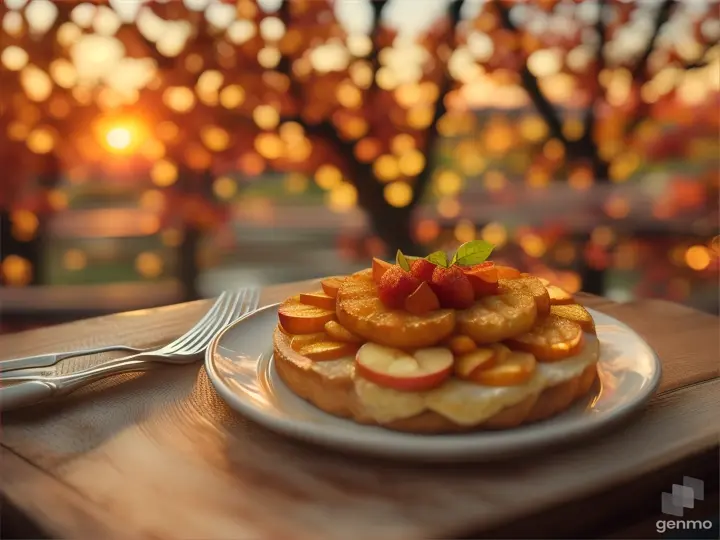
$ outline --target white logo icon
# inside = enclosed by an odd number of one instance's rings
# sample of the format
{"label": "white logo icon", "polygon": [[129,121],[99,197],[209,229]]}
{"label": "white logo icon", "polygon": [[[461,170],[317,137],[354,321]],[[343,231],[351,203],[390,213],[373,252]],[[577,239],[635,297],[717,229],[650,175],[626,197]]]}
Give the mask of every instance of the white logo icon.
{"label": "white logo icon", "polygon": [[661,510],[663,514],[682,517],[685,509],[693,509],[696,500],[700,501],[704,501],[704,481],[684,475],[682,484],[673,484],[671,493],[662,492],[662,503]]}

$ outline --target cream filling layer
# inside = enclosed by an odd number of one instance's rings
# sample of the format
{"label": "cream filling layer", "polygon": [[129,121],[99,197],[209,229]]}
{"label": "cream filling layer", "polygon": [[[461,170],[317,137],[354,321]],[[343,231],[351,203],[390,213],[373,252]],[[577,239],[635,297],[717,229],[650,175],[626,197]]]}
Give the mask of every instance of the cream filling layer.
{"label": "cream filling layer", "polygon": [[502,387],[485,386],[452,378],[439,387],[426,392],[404,392],[382,387],[354,374],[354,360],[350,357],[332,361],[315,363],[312,368],[325,376],[353,375],[356,394],[370,417],[381,424],[414,416],[429,409],[461,425],[474,425],[486,420],[505,408],[518,404],[529,396],[536,395],[548,388],[578,376],[590,365],[596,363],[599,357],[599,343],[597,337],[591,334],[585,334],[585,346],[578,355],[564,360],[550,363],[539,363],[533,377],[522,385]]}

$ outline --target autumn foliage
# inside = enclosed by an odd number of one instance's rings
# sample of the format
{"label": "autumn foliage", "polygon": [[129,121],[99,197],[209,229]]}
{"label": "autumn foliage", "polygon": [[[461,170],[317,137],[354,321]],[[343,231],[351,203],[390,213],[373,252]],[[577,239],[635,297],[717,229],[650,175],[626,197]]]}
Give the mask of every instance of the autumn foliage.
{"label": "autumn foliage", "polygon": [[[643,160],[673,152],[682,154],[687,137],[667,138],[658,123],[669,122],[717,132],[718,87],[711,79],[718,66],[718,4],[712,1],[705,11],[693,11],[686,3],[667,0],[650,3],[609,0],[594,2],[540,0],[524,3],[495,0],[480,4],[456,0],[418,35],[409,37],[384,20],[392,1],[358,3],[368,23],[364,31],[351,31],[330,2],[305,0],[282,2],[271,12],[250,0],[224,1],[199,10],[203,2],[148,2],[119,20],[115,2],[44,2],[4,2],[0,9],[4,31],[0,40],[5,70],[0,71],[0,161],[3,165],[0,205],[39,212],[63,209],[65,202],[56,192],[61,170],[75,183],[100,175],[111,181],[118,175],[151,185],[163,194],[162,210],[200,228],[213,228],[225,217],[211,190],[214,180],[237,170],[247,179],[259,178],[268,170],[313,174],[337,212],[360,205],[368,214],[372,228],[387,244],[411,250],[418,239],[411,214],[431,186],[460,186],[458,179],[432,176],[438,165],[434,150],[439,136],[453,137],[474,123],[473,109],[535,107],[535,123],[520,124],[520,133],[497,131],[465,156],[479,174],[478,156],[509,153],[526,134],[533,142],[527,153],[527,183],[536,188],[557,177],[585,189],[594,182],[625,181]],[[55,15],[45,27],[31,24],[41,6]],[[495,171],[487,171],[486,184],[493,189],[503,186]],[[125,130],[133,140],[123,147]]]}

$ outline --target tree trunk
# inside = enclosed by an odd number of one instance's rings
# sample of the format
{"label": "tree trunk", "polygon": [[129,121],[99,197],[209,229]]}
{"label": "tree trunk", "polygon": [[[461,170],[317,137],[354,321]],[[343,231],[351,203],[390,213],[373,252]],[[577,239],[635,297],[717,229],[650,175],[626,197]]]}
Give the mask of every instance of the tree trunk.
{"label": "tree trunk", "polygon": [[[607,270],[592,268],[583,257],[583,261],[580,273],[584,291],[593,294],[601,296],[605,294],[606,290],[606,278]],[[593,146],[593,150],[590,156],[594,179],[597,184],[607,184],[609,181],[609,164],[599,156],[597,149]],[[591,240],[591,232],[584,234],[581,241],[583,249]]]}
{"label": "tree trunk", "polygon": [[401,208],[395,208],[386,204],[382,204],[364,208],[367,214],[372,228],[376,235],[386,244],[389,254],[394,255],[397,249],[401,250],[405,253],[413,255],[421,255],[421,248],[413,238],[411,233],[413,208],[409,207]]}
{"label": "tree trunk", "polygon": [[197,253],[201,234],[197,228],[191,225],[187,225],[184,232],[183,240],[178,251],[178,277],[183,287],[184,301],[192,301],[198,299],[199,295],[197,284],[199,275],[199,270]]}
{"label": "tree trunk", "polygon": [[[198,289],[198,282],[200,271],[198,260],[198,253],[202,232],[199,227],[185,216],[183,211],[183,224],[184,231],[183,240],[178,249],[178,266],[177,270],[179,279],[183,287],[184,301],[190,301],[196,300],[200,297]],[[209,178],[198,178],[198,176],[208,176],[210,171],[199,173],[186,167],[181,167],[176,187],[185,195],[191,196],[204,185],[210,185]]]}

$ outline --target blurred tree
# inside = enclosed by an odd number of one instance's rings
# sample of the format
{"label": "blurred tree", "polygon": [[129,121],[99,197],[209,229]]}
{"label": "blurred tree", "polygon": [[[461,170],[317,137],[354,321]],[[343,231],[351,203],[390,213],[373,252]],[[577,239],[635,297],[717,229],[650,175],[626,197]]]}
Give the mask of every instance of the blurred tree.
{"label": "blurred tree", "polygon": [[[445,98],[453,86],[444,61],[424,61],[428,50],[446,59],[455,45],[455,32],[464,0],[449,1],[445,16],[420,43],[409,43],[409,61],[415,63],[411,84],[405,85],[408,103],[398,103],[393,78],[398,76],[389,66],[395,32],[381,23],[387,0],[368,2],[370,24],[366,33],[349,34],[337,19],[331,3],[315,1],[282,2],[275,14],[263,12],[257,5],[247,0],[234,3],[239,18],[222,32],[200,13],[191,11],[184,3],[152,3],[153,11],[164,20],[192,22],[193,36],[169,62],[159,44],[145,38],[154,59],[159,63],[162,82],[153,91],[180,116],[175,123],[185,126],[176,159],[190,161],[209,150],[215,159],[196,159],[198,166],[212,166],[217,175],[236,168],[251,177],[259,174],[268,166],[281,171],[299,171],[315,176],[316,182],[327,191],[328,205],[342,211],[358,204],[367,212],[372,229],[390,249],[418,250],[411,233],[411,215],[427,187],[433,167],[427,158],[438,136],[437,125],[446,110]],[[195,89],[193,97],[182,89]],[[205,149],[188,154],[188,148]]]}
{"label": "blurred tree", "polygon": [[[548,134],[530,168],[534,175],[576,178],[601,184],[626,180],[639,163],[653,112],[669,104],[674,108],[681,82],[694,81],[688,72],[708,67],[720,52],[720,4],[714,0],[705,4],[668,0],[646,3],[621,0],[574,1],[544,0],[520,4],[507,0],[485,1],[472,23],[476,32],[470,36],[483,36],[485,40],[465,41],[465,47],[478,49],[479,64],[488,72],[498,74],[512,84],[519,84],[526,92],[543,122],[537,129]],[[583,273],[583,289],[598,294],[603,293],[603,267],[586,264]],[[707,86],[694,84],[690,101],[703,101]],[[702,110],[684,110],[682,114],[702,115]],[[590,246],[590,232],[581,240]],[[599,209],[605,201],[597,200]]]}
{"label": "blurred tree", "polygon": [[[709,1],[704,12],[693,13],[693,7],[676,0],[664,0],[652,3],[600,0],[590,2],[549,0],[519,4],[502,0],[491,0],[484,4],[474,24],[492,39],[492,52],[481,63],[488,71],[513,70],[547,127],[549,139],[557,143],[557,153],[566,156],[568,161],[585,161],[591,165],[594,178],[600,182],[611,181],[611,163],[628,145],[635,146],[633,140],[653,107],[660,107],[672,99],[673,84],[665,81],[669,75],[680,82],[685,72],[706,67],[718,52],[720,4]],[[581,123],[575,123],[569,114],[553,104],[550,93],[557,94],[565,84],[575,93],[574,101],[585,109]],[[668,32],[674,12],[686,11],[675,26],[688,26],[691,35],[687,36],[680,32],[675,36]],[[631,32],[637,32],[632,41],[632,49],[618,50],[623,40]]]}
{"label": "blurred tree", "polygon": [[[536,107],[541,122],[522,128],[533,132],[537,146],[528,157],[528,177],[568,179],[577,184],[625,180],[637,161],[650,126],[645,120],[656,114],[681,91],[697,101],[698,86],[687,73],[703,70],[718,57],[718,2],[712,1],[704,12],[672,0],[654,2],[539,0],[534,2],[427,0],[422,9],[435,9],[437,21],[421,34],[408,37],[384,22],[395,1],[356,2],[219,0],[51,2],[47,0],[8,0],[2,3],[0,132],[0,158],[6,166],[0,203],[36,214],[68,204],[54,188],[59,162],[79,182],[95,167],[120,169],[142,181],[146,170],[155,186],[143,195],[142,205],[163,210],[169,219],[182,222],[185,232],[181,250],[186,283],[196,274],[195,243],[202,229],[215,228],[224,217],[221,201],[231,199],[238,188],[231,175],[238,170],[249,180],[269,169],[313,175],[332,210],[345,211],[359,205],[366,212],[373,230],[389,248],[415,252],[419,239],[411,217],[431,182],[437,138],[470,118],[480,77],[494,79],[491,92],[511,96],[517,90]],[[488,142],[497,150],[510,152],[513,141],[502,132],[488,130]],[[457,194],[461,180],[438,175],[434,183]],[[598,293],[600,275],[588,269],[585,287]],[[24,187],[38,175],[46,177],[44,190]],[[675,39],[669,29],[678,14],[683,31]],[[485,182],[497,188],[504,178],[487,173]]]}

